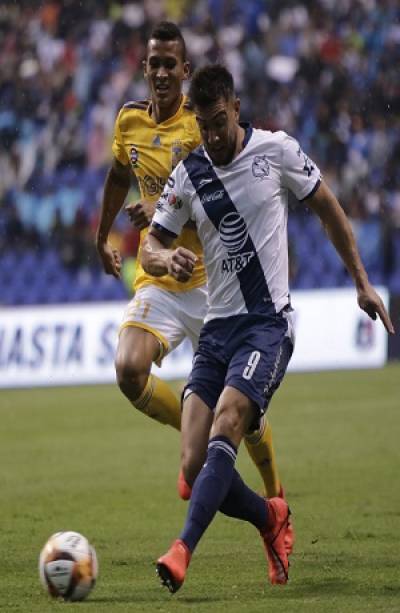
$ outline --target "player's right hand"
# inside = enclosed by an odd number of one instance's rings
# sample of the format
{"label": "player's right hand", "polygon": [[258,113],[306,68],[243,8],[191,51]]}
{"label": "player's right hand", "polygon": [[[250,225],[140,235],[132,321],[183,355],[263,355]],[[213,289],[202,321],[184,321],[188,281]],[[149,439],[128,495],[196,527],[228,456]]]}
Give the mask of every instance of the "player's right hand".
{"label": "player's right hand", "polygon": [[187,282],[191,278],[195,264],[197,261],[197,256],[189,250],[182,247],[179,247],[172,251],[172,252],[168,262],[168,271],[170,275],[180,282]]}
{"label": "player's right hand", "polygon": [[384,326],[389,334],[394,334],[395,332],[393,324],[382,300],[373,287],[369,283],[361,289],[357,290],[358,303],[361,309],[367,313],[371,319],[376,320],[378,315]]}
{"label": "player's right hand", "polygon": [[125,211],[126,211],[131,222],[139,231],[149,226],[155,211],[155,203],[146,201],[139,201],[141,202],[129,203],[125,206]]}
{"label": "player's right hand", "polygon": [[112,275],[116,278],[120,278],[122,262],[120,254],[118,250],[114,248],[108,243],[98,243],[97,248],[103,267],[104,271],[108,274]]}

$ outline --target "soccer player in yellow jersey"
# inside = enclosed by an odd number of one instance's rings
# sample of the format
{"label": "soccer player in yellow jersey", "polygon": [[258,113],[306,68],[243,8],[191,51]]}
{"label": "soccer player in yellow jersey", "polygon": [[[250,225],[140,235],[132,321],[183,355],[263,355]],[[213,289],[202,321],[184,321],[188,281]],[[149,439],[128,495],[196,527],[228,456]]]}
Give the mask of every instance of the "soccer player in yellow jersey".
{"label": "soccer player in yellow jersey", "polygon": [[[113,147],[113,161],[105,182],[103,201],[96,239],[97,247],[105,272],[119,278],[121,269],[121,255],[107,241],[114,220],[123,205],[129,190],[132,172],[137,177],[142,201],[131,210],[131,217],[140,229],[142,242],[155,209],[155,205],[172,170],[183,157],[200,144],[200,136],[195,117],[182,93],[182,82],[189,77],[189,64],[186,58],[185,42],[178,27],[171,22],[161,22],[154,29],[148,42],[144,70],[150,91],[150,101],[125,103],[116,120]],[[207,307],[206,276],[200,256],[189,283],[180,283],[171,276],[154,277],[147,275],[139,265],[135,282],[135,295],[127,307],[121,327],[116,358],[116,367],[118,386],[134,407],[156,420],[179,429],[181,413],[180,401],[166,383],[150,373],[153,362],[160,364],[163,357],[172,350],[187,336],[195,349]],[[264,422],[260,431],[246,441],[246,446],[263,479],[268,497],[283,495],[275,462],[270,425]],[[184,230],[177,243],[201,256],[201,247],[195,228],[189,224]],[[180,480],[180,495],[184,497],[185,484]]]}

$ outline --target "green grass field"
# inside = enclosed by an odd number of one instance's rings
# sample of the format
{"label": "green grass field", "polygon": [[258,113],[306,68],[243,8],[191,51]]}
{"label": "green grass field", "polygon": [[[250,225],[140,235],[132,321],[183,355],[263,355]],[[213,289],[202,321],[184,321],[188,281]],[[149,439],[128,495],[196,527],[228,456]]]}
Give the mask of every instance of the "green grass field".
{"label": "green grass field", "polygon": [[[266,566],[260,539],[253,527],[218,515],[203,539],[193,559],[184,587],[174,597],[160,587],[155,575],[154,560],[165,551],[184,523],[186,504],[177,498],[175,486],[179,459],[179,434],[136,413],[114,387],[94,387],[0,391],[0,610],[26,613],[71,610],[94,613],[195,611],[200,612],[331,612],[400,611],[400,445],[400,365],[377,371],[288,375],[273,402],[270,413],[281,472],[293,513],[297,539],[288,586],[271,586],[266,582]],[[96,547],[100,566],[99,582],[87,602],[74,604],[51,601],[39,583],[37,569],[39,550],[52,532],[70,529],[84,533]],[[259,478],[243,448],[239,457],[239,468],[251,487],[260,488]]]}

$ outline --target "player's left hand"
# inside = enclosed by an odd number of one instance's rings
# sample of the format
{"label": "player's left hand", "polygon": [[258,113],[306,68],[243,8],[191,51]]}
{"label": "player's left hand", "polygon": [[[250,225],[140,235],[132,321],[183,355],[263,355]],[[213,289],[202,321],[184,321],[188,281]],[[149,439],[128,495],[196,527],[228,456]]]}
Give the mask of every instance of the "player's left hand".
{"label": "player's left hand", "polygon": [[371,319],[376,320],[378,315],[389,334],[394,334],[395,332],[391,319],[380,297],[371,285],[368,284],[366,287],[357,291],[358,295],[358,303],[361,309],[367,313]]}
{"label": "player's left hand", "polygon": [[125,206],[125,211],[126,211],[131,222],[139,231],[149,226],[155,211],[155,203],[147,201],[131,202]]}

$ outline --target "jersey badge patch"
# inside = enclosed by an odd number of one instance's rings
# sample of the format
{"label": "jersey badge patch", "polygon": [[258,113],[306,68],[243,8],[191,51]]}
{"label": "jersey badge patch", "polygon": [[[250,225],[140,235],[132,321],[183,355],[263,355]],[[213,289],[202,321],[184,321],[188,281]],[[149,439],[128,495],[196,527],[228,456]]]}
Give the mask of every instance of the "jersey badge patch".
{"label": "jersey badge patch", "polygon": [[181,206],[183,205],[182,200],[178,198],[174,192],[170,192],[167,199],[169,206],[170,206],[176,210],[178,210],[183,207]]}
{"label": "jersey badge patch", "polygon": [[171,152],[172,165],[172,169],[174,169],[177,165],[183,158],[184,157],[183,152],[183,150],[181,141],[176,141],[172,143]]}
{"label": "jersey badge patch", "polygon": [[137,167],[138,163],[138,151],[135,147],[131,147],[129,153],[130,160],[133,167]]}
{"label": "jersey badge patch", "polygon": [[297,154],[299,158],[303,157],[304,164],[303,171],[308,174],[307,175],[309,178],[314,170],[314,167],[307,155],[305,154],[299,146],[298,151],[297,149]]}
{"label": "jersey badge patch", "polygon": [[269,176],[270,172],[270,165],[266,155],[258,155],[254,157],[252,165],[252,173],[255,178],[263,180]]}

